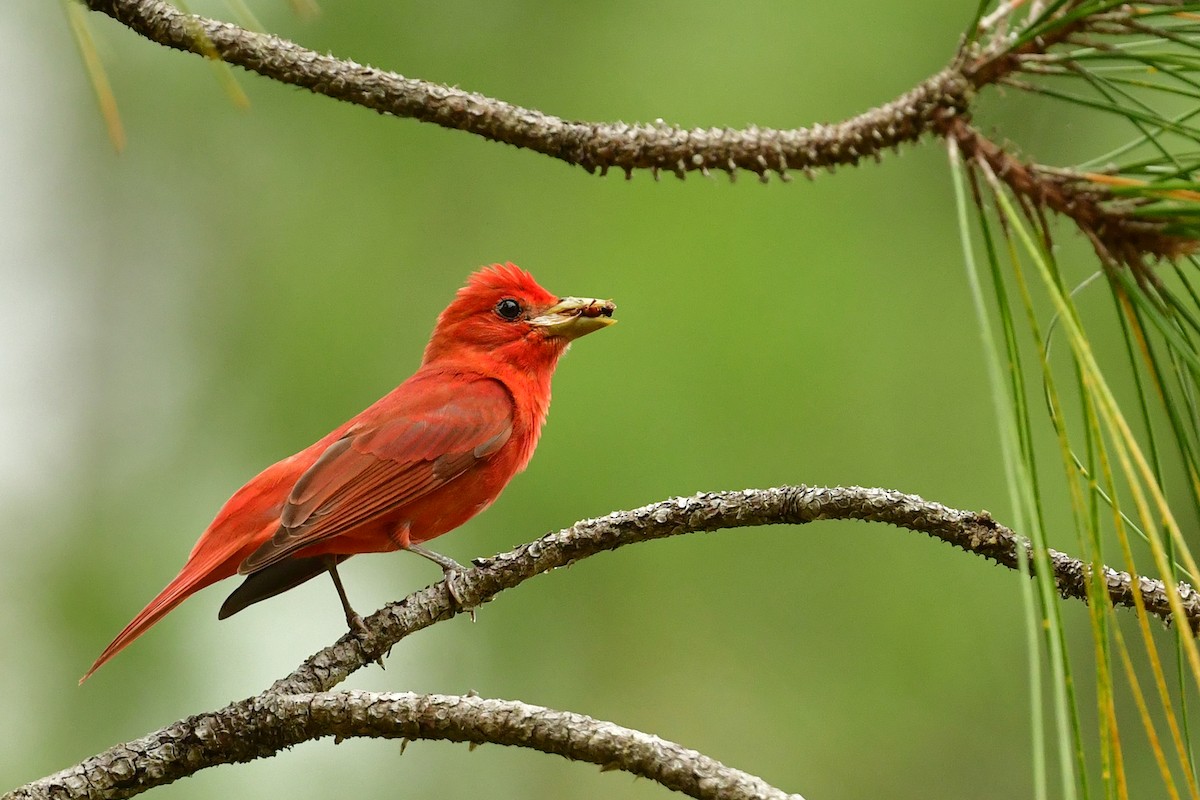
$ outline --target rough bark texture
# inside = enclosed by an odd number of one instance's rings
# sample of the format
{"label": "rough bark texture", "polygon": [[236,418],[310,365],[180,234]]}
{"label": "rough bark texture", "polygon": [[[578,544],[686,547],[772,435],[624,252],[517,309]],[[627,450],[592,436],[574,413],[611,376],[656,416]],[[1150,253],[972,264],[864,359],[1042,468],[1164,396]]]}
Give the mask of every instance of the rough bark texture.
{"label": "rough bark texture", "polygon": [[[1080,33],[1112,20],[1070,15],[1043,35],[1013,49],[1005,36],[996,36],[988,45],[972,44],[957,53],[951,65],[894,100],[840,123],[789,129],[680,128],[661,122],[638,124],[572,121],[489,97],[320,54],[280,37],[246,30],[232,24],[184,13],[164,0],[83,0],[89,8],[107,15],[149,39],[168,47],[225,61],[274,80],[393,116],[412,118],[535,151],[594,172],[650,170],[656,178],[665,170],[683,179],[690,172],[752,172],[765,182],[772,172],[787,180],[796,169],[811,177],[815,170],[854,164],[929,133],[958,142],[969,163],[986,162],[1017,196],[1067,217],[1102,247],[1101,256],[1141,268],[1143,256],[1177,258],[1196,250],[1196,241],[1171,231],[1173,219],[1139,219],[1130,213],[1130,204],[1113,204],[1112,187],[1077,176],[1049,172],[1021,161],[968,125],[975,91],[1020,73],[1025,63]],[[1127,31],[1137,31],[1136,23],[1126,19]]]}
{"label": "rough bark texture", "polygon": [[804,800],[798,795],[784,793],[756,777],[728,767],[697,752],[654,736],[581,715],[516,702],[470,696],[417,695],[353,691],[287,696],[269,694],[234,704],[218,712],[190,717],[140,739],[110,749],[74,767],[6,795],[6,800],[21,798],[124,798],[187,776],[210,765],[245,762],[274,755],[301,742],[332,736],[339,740],[354,737],[422,739],[521,746],[635,774],[689,796],[706,800]]}
{"label": "rough bark texture", "polygon": [[[405,636],[463,611],[439,582],[386,607],[367,619],[368,635],[361,641],[349,635],[308,659],[299,669],[261,694],[216,711],[182,720],[137,740],[117,746],[64,771],[16,789],[0,800],[43,798],[124,798],[214,765],[270,756],[297,742],[324,736],[393,736],[521,745],[628,771],[696,797],[788,797],[758,780],[672,743],[585,717],[505,701],[433,696],[327,693],[354,671],[383,656]],[[1030,543],[983,512],[962,511],[896,491],[858,487],[797,487],[710,493],[672,499],[582,522],[491,558],[480,560],[456,580],[463,607],[474,607],[538,574],[623,545],[681,534],[773,524],[798,525],[818,520],[851,519],[885,523],[927,534],[1015,569],[1023,549],[1032,567]],[[1104,567],[1104,579],[1111,603],[1132,607],[1139,592],[1148,612],[1164,620],[1172,619],[1164,583]],[[1090,566],[1052,549],[1048,555],[1062,596],[1086,600]],[[1178,584],[1183,607],[1193,631],[1200,625],[1200,598],[1188,584]]]}
{"label": "rough bark texture", "polygon": [[313,51],[280,37],[248,31],[232,24],[185,13],[164,0],[83,0],[89,8],[107,15],[145,37],[165,46],[225,61],[274,80],[390,115],[412,118],[535,151],[594,172],[650,170],[656,178],[665,170],[683,179],[689,172],[752,172],[765,182],[772,172],[787,180],[796,169],[811,177],[815,170],[855,164],[930,133],[956,141],[969,162],[985,162],[1019,197],[1068,217],[1100,246],[1102,256],[1140,268],[1143,256],[1176,258],[1196,250],[1196,241],[1172,232],[1171,219],[1140,219],[1129,213],[1130,205],[1113,205],[1111,187],[1077,176],[1051,173],[1021,161],[968,125],[975,91],[1022,71],[1025,61],[1102,22],[1083,14],[1014,49],[999,35],[986,46],[973,44],[957,53],[952,64],[894,100],[840,123],[789,129],[680,128],[661,122],[638,124],[572,121],[475,93],[401,75]]}
{"label": "rough bark texture", "polygon": [[[1031,552],[1028,540],[995,521],[988,513],[958,510],[892,490],[857,487],[809,487],[800,485],[758,490],[711,493],[673,499],[579,523],[492,558],[476,560],[476,567],[461,576],[456,586],[466,606],[477,606],[536,574],[560,567],[594,554],[633,543],[687,533],[772,524],[800,524],[825,519],[851,519],[886,523],[929,535],[1016,570],[1020,549]],[[402,638],[439,620],[461,612],[438,584],[385,607],[366,621],[372,633],[362,644],[349,636],[313,656],[291,675],[276,683],[272,690],[289,693],[325,691],[387,651]],[[1167,622],[1172,619],[1167,594],[1161,581],[1140,577],[1136,582],[1126,573],[1105,567],[1104,576],[1111,602],[1119,606],[1133,607],[1135,590],[1141,592],[1148,612]],[[1056,584],[1064,597],[1086,599],[1090,568],[1085,563],[1054,550],[1049,551]],[[1200,627],[1200,598],[1188,584],[1178,585],[1191,628]]]}
{"label": "rough bark texture", "polygon": [[771,171],[785,177],[788,170],[806,171],[849,164],[922,136],[936,118],[965,111],[973,91],[969,82],[954,68],[938,73],[898,99],[837,125],[785,130],[753,127],[744,129],[712,128],[683,129],[668,125],[574,122],[460,89],[406,77],[312,51],[280,37],[248,31],[231,24],[183,13],[162,0],[86,0],[87,5],[161,45],[220,59],[275,80],[395,116],[413,118],[539,152],[592,171],[649,169],[684,176],[688,172],[748,170],[764,178]]}

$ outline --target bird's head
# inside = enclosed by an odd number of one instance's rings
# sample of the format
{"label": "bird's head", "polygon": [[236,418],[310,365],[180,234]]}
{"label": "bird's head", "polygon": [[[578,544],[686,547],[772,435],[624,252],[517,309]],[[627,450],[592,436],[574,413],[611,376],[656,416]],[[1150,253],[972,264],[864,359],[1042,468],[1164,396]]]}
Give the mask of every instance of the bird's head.
{"label": "bird's head", "polygon": [[446,358],[459,359],[465,356],[494,358],[531,371],[552,365],[573,340],[614,323],[612,316],[615,306],[611,300],[570,297],[559,298],[542,288],[529,273],[511,263],[490,265],[473,273],[451,303],[441,314],[425,352],[424,363]]}

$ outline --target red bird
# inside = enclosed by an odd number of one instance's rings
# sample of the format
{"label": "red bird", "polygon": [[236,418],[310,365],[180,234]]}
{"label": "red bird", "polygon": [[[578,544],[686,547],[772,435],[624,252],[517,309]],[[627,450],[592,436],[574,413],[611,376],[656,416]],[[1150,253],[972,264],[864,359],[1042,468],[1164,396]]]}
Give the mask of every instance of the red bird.
{"label": "red bird", "polygon": [[349,607],[336,564],[356,553],[409,550],[435,561],[447,572],[462,568],[452,560],[419,545],[458,527],[490,505],[515,474],[523,470],[531,458],[548,411],[552,372],[572,340],[614,323],[612,301],[553,296],[518,266],[509,263],[478,270],[440,315],[417,372],[380,400],[306,449],[271,466],[235,492],[197,542],[178,576],[125,627],[93,664],[81,683],[190,595],[236,573],[247,577],[220,608],[221,619],[326,572],[332,576],[351,630],[363,630],[362,619]]}

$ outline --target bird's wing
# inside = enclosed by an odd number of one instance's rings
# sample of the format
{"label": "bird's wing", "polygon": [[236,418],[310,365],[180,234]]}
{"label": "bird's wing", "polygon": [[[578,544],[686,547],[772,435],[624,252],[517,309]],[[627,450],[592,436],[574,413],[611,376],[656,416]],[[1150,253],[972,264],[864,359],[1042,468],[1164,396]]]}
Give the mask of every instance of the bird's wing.
{"label": "bird's wing", "polygon": [[512,436],[513,401],[506,388],[493,379],[449,384],[423,383],[385,398],[386,409],[334,441],[295,483],[280,514],[280,527],[273,537],[241,563],[238,573],[251,575],[311,545],[359,527],[455,479],[475,463],[496,453]]}

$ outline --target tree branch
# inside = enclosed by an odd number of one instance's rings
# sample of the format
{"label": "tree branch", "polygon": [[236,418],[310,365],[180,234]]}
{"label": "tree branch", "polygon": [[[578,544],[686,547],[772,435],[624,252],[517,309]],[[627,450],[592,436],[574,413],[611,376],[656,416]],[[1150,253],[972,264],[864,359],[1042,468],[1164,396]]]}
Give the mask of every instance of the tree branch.
{"label": "tree branch", "polygon": [[1142,256],[1146,254],[1173,259],[1193,253],[1200,244],[1195,238],[1175,233],[1161,222],[1132,214],[1135,204],[1115,205],[1112,187],[1098,183],[1095,178],[1066,170],[1054,170],[1034,164],[1026,164],[986,137],[961,117],[946,119],[940,126],[942,135],[956,142],[969,163],[985,164],[1013,194],[1038,207],[1045,207],[1072,220],[1076,226],[1093,240],[1099,255],[1130,266],[1139,277],[1149,274],[1142,263]]}
{"label": "tree branch", "polygon": [[[234,64],[265,77],[392,116],[412,118],[535,151],[602,175],[615,168],[630,178],[634,170],[649,169],[656,178],[665,170],[681,178],[694,171],[702,173],[750,171],[766,182],[772,171],[787,181],[796,169],[812,177],[815,170],[855,164],[868,157],[878,160],[885,149],[916,141],[927,133],[956,140],[968,157],[984,160],[1017,192],[1066,216],[1123,262],[1137,267],[1143,255],[1174,258],[1195,250],[1194,236],[1179,233],[1192,218],[1186,214],[1135,220],[1130,213],[1139,203],[1105,207],[1113,198],[1113,187],[1085,174],[1064,176],[1020,161],[967,125],[976,90],[1000,81],[1022,89],[1013,74],[1043,69],[1040,59],[1051,49],[1085,32],[1113,27],[1127,33],[1145,32],[1126,9],[1091,15],[1068,13],[1077,3],[1068,5],[1055,25],[1023,44],[1011,47],[1007,36],[996,34],[986,46],[972,40],[957,53],[951,65],[892,101],[838,124],[789,129],[676,128],[660,121],[650,125],[572,121],[489,97],[324,55],[277,36],[249,31],[225,22],[185,13],[164,0],[82,0],[85,4],[161,45]],[[1169,5],[1171,0],[1147,0],[1148,5]],[[1002,16],[1006,18],[1021,4],[1010,4]]]}
{"label": "tree branch", "polygon": [[955,68],[944,70],[893,101],[838,125],[786,130],[754,127],[741,130],[715,128],[687,130],[668,125],[574,122],[478,94],[369,67],[312,51],[280,37],[248,31],[231,24],[183,12],[161,0],[84,0],[89,8],[107,15],[149,39],[171,48],[217,58],[280,82],[397,117],[409,117],[535,151],[604,175],[609,169],[623,169],[628,177],[634,169],[671,172],[682,178],[689,172],[749,170],[764,179],[771,170],[786,178],[788,169],[806,171],[856,163],[864,157],[878,157],[883,149],[918,139],[940,115],[964,113],[972,94],[972,84]]}
{"label": "tree branch", "polygon": [[[884,523],[926,534],[1016,570],[1022,549],[1031,568],[1035,563],[1028,540],[995,521],[987,512],[962,511],[896,491],[858,487],[811,487],[802,485],[706,494],[668,500],[582,522],[490,558],[477,560],[455,583],[464,607],[452,602],[442,581],[378,611],[365,621],[369,632],[363,639],[348,635],[309,658],[294,672],[263,693],[214,712],[182,720],[138,740],[118,746],[58,774],[15,790],[0,800],[35,798],[123,798],[213,765],[268,756],[295,742],[330,735],[395,736],[518,744],[631,771],[701,798],[725,779],[740,787],[748,777],[674,745],[579,716],[500,701],[403,695],[324,694],[356,670],[384,656],[392,646],[410,634],[483,603],[531,577],[622,546],[681,534],[774,524],[799,525],[818,520],[849,519]],[[1139,593],[1148,612],[1166,622],[1172,619],[1164,583],[1103,567],[1110,602],[1132,608]],[[1048,551],[1055,582],[1062,596],[1087,600],[1090,566],[1056,551]],[[1190,628],[1200,629],[1200,597],[1190,585],[1180,582],[1178,589]],[[522,722],[496,728],[509,712],[523,718],[568,720],[566,730],[543,730],[533,723],[526,739]],[[595,736],[612,743],[584,747],[569,730],[605,731]],[[648,760],[655,752],[667,759],[651,766]]]}
{"label": "tree branch", "polygon": [[[688,498],[677,498],[585,521],[491,558],[475,560],[476,567],[461,575],[456,585],[465,607],[475,607],[531,577],[599,553],[633,543],[689,533],[774,524],[803,524],[817,520],[838,519],[882,522],[929,535],[1015,570],[1023,548],[1032,569],[1031,542],[995,521],[987,512],[958,511],[913,495],[884,489],[856,487],[811,487],[800,485],[768,489],[699,494]],[[449,598],[442,584],[436,584],[387,606],[366,620],[370,633],[361,641],[349,635],[311,657],[296,672],[276,683],[271,690],[283,693],[321,692],[330,689],[358,669],[383,656],[393,645],[412,633],[462,611]],[[1168,598],[1163,582],[1104,567],[1104,578],[1112,604],[1134,608],[1134,592],[1140,592],[1148,612],[1167,623],[1172,619]],[[1087,600],[1090,571],[1089,565],[1051,548],[1049,555],[1058,589],[1064,597]],[[1179,583],[1179,590],[1192,630],[1200,629],[1200,597],[1189,584]]]}
{"label": "tree branch", "polygon": [[333,736],[337,740],[354,737],[421,739],[520,746],[602,766],[603,770],[620,769],[700,800],[803,800],[800,795],[788,794],[751,775],[726,766],[695,751],[651,735],[581,715],[517,702],[469,696],[422,695],[354,691],[296,695],[267,694],[228,706],[220,711],[187,718],[132,742],[116,746],[69,769],[23,787],[5,796],[3,800],[32,800],[36,798],[125,798],[188,776],[208,766],[244,762],[269,757],[302,742]]}

